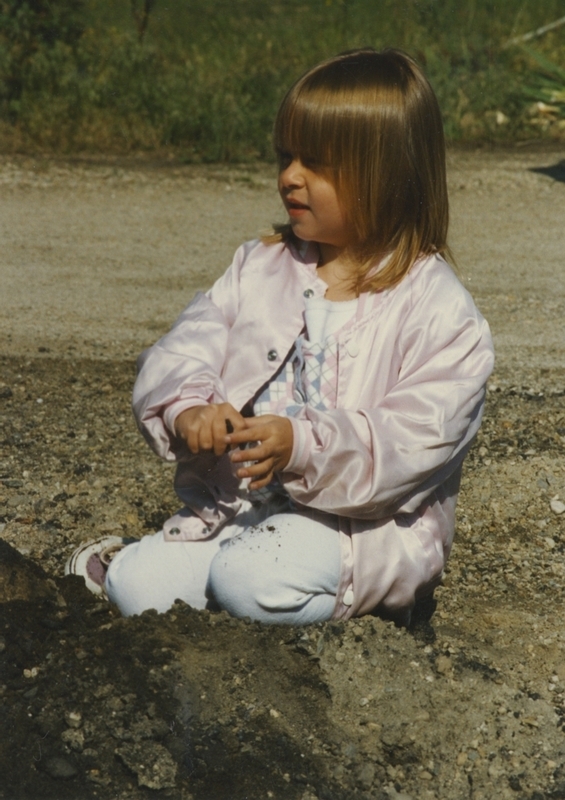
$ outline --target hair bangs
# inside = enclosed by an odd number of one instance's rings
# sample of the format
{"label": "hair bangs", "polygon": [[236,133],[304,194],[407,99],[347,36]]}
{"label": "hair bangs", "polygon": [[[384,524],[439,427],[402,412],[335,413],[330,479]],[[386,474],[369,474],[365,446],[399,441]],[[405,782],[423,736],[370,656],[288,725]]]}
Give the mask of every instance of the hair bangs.
{"label": "hair bangs", "polygon": [[285,98],[277,116],[274,132],[274,144],[279,158],[283,155],[290,155],[301,160],[305,164],[310,164],[322,169],[326,168],[335,175],[339,168],[341,159],[332,134],[335,128],[335,123],[332,119],[335,115],[331,104],[324,102],[320,92],[311,92],[305,91],[293,93]]}

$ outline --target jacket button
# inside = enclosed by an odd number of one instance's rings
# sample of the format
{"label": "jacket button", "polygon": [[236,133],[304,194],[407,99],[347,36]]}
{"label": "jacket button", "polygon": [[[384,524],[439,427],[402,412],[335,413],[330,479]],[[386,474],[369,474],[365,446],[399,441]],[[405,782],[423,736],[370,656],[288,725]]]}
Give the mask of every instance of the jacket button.
{"label": "jacket button", "polygon": [[344,593],[343,600],[343,604],[349,606],[353,605],[354,599],[354,595],[353,590],[349,589]]}
{"label": "jacket button", "polygon": [[309,298],[313,296],[314,294],[314,292],[310,287],[303,292],[303,296],[306,298]]}
{"label": "jacket button", "polygon": [[355,358],[359,355],[360,349],[358,342],[354,339],[351,339],[346,345],[347,352],[351,358]]}
{"label": "jacket button", "polygon": [[276,350],[272,349],[268,352],[267,357],[269,361],[274,361],[278,358],[278,354]]}

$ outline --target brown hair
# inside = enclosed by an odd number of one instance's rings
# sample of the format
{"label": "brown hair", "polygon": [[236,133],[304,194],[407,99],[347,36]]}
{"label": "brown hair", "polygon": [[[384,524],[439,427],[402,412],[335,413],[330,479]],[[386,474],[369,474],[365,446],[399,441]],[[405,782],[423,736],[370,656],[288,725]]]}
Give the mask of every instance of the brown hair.
{"label": "brown hair", "polygon": [[[338,55],[311,69],[292,86],[279,108],[274,127],[274,143],[278,155],[289,154],[306,164],[313,161],[324,170],[338,192],[346,220],[354,232],[355,245],[348,249],[348,255],[358,266],[357,291],[378,291],[394,285],[406,275],[418,257],[435,253],[447,255],[448,204],[443,127],[438,102],[428,81],[414,60],[401,51],[390,49],[380,52],[367,48]],[[265,239],[267,243],[292,238],[290,225],[278,227],[275,234]],[[381,269],[373,269],[382,261]]]}

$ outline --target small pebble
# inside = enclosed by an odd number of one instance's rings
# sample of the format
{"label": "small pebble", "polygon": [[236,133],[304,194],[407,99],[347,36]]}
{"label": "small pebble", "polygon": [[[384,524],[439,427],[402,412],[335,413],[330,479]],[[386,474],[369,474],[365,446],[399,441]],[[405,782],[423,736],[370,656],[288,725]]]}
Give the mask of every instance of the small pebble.
{"label": "small pebble", "polygon": [[550,503],[551,510],[557,515],[561,515],[565,510],[565,503],[564,503],[556,497],[551,500]]}
{"label": "small pebble", "polygon": [[65,713],[65,721],[67,725],[71,728],[79,728],[82,723],[82,714],[77,711],[69,711]]}
{"label": "small pebble", "polygon": [[24,669],[23,672],[25,678],[31,679],[37,677],[39,671],[37,667],[34,667],[30,669]]}
{"label": "small pebble", "polygon": [[83,732],[79,730],[71,728],[67,728],[61,735],[61,740],[73,750],[77,752],[82,752],[84,748],[84,741],[85,741]]}
{"label": "small pebble", "polygon": [[71,762],[64,758],[60,757],[50,757],[45,763],[45,770],[53,779],[70,779],[77,775],[77,769]]}
{"label": "small pebble", "polygon": [[556,545],[556,543],[554,539],[550,537],[545,537],[544,539],[544,543],[546,547],[550,550],[554,549]]}
{"label": "small pebble", "polygon": [[360,766],[356,772],[357,784],[364,788],[370,788],[374,782],[376,770],[374,764],[367,762]]}
{"label": "small pebble", "polygon": [[439,655],[436,661],[436,668],[438,672],[443,675],[448,675],[452,671],[453,667],[452,662],[450,657],[443,655]]}

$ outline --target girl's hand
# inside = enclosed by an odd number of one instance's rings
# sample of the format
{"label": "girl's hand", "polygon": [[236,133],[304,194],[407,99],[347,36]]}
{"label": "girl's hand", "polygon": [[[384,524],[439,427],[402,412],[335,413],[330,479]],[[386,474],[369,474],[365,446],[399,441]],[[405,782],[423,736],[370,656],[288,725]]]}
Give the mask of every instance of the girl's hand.
{"label": "girl's hand", "polygon": [[257,446],[247,449],[233,449],[229,456],[234,464],[250,461],[257,462],[250,466],[239,468],[236,473],[238,478],[252,478],[249,489],[253,490],[262,488],[272,481],[275,473],[284,469],[290,460],[293,446],[293,435],[292,426],[288,418],[274,415],[265,415],[245,419],[245,429],[237,431],[224,437],[224,442],[231,447],[252,442],[258,442]]}
{"label": "girl's hand", "polygon": [[204,451],[213,451],[218,456],[224,454],[228,448],[226,440],[226,432],[230,429],[237,432],[245,428],[246,421],[242,415],[229,403],[196,406],[181,412],[175,420],[175,432],[177,437],[185,441],[190,451],[194,454]]}

